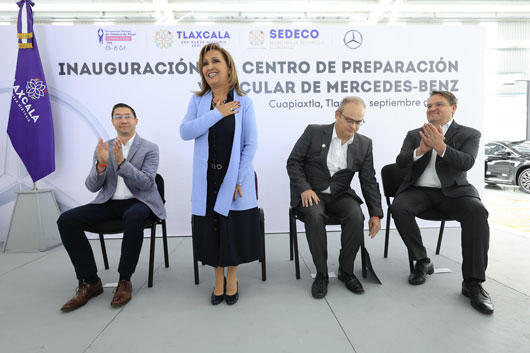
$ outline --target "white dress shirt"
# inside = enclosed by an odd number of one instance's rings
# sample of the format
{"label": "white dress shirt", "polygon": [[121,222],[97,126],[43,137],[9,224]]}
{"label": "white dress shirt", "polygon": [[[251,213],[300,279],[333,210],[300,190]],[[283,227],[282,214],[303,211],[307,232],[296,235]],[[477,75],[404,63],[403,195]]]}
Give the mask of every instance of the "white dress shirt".
{"label": "white dress shirt", "polygon": [[[334,125],[333,131],[332,138],[330,142],[330,146],[327,157],[327,166],[330,172],[330,175],[333,176],[337,171],[347,168],[347,151],[349,146],[353,141],[355,134],[345,143],[343,145],[341,139],[337,135],[336,131],[336,127]],[[322,193],[331,194],[330,187],[326,188],[328,189],[322,191]]]}
{"label": "white dress shirt", "polygon": [[[417,186],[426,187],[441,188],[441,182],[438,176],[435,168],[435,164],[437,153],[434,149],[426,153],[431,153],[431,157],[429,162],[426,168],[423,173],[418,180],[415,185]],[[442,126],[443,134],[445,134],[452,123],[453,119],[451,119],[448,123]],[[413,153],[414,161],[416,161],[424,155],[416,156],[416,149],[411,153]],[[443,158],[445,154],[445,149],[441,156]]]}
{"label": "white dress shirt", "polygon": [[[128,188],[125,183],[122,177],[118,175],[117,182],[116,190],[112,198],[114,200],[123,200],[127,199],[134,198],[134,196]],[[136,132],[133,137],[124,145],[122,146],[123,158],[127,158],[131,146],[136,136]]]}

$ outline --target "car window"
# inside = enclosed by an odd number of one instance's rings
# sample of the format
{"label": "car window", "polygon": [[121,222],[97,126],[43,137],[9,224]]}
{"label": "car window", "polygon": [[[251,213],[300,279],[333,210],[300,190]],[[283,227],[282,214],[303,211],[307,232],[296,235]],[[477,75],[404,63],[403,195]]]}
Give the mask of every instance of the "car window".
{"label": "car window", "polygon": [[530,141],[518,141],[520,142],[516,142],[510,143],[510,147],[516,150],[517,152],[522,153],[530,153]]}
{"label": "car window", "polygon": [[485,154],[488,155],[492,155],[496,154],[500,152],[507,152],[507,148],[502,145],[495,143],[489,143],[485,145]]}

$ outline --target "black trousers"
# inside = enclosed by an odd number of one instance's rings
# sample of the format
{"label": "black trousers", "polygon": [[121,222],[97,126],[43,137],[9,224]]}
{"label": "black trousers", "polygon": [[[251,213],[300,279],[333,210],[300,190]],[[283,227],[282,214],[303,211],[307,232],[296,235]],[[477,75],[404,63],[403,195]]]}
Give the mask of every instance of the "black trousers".
{"label": "black trousers", "polygon": [[332,214],[340,219],[341,229],[341,248],[339,256],[339,267],[345,273],[349,275],[353,274],[353,266],[355,258],[363,239],[364,233],[364,217],[361,210],[360,205],[350,194],[342,194],[334,199],[330,194],[318,193],[317,194],[321,202],[308,207],[302,207],[301,202],[296,208],[303,214],[307,239],[309,247],[317,272],[325,276],[328,274],[327,259],[328,255],[327,250],[327,236],[325,227],[327,218],[327,214]]}
{"label": "black trousers", "polygon": [[97,268],[91,246],[84,232],[84,227],[111,219],[118,218],[122,219],[124,230],[121,249],[121,254],[118,271],[124,278],[130,278],[134,272],[139,258],[143,240],[144,221],[152,214],[149,207],[136,199],[129,199],[125,200],[111,200],[103,204],[89,204],[71,209],[61,214],[57,222],[62,241],[74,267],[77,279],[81,281],[97,275]]}
{"label": "black trousers", "polygon": [[420,230],[415,219],[416,215],[428,209],[438,209],[451,218],[460,222],[462,230],[461,235],[462,257],[463,257],[462,268],[463,278],[485,281],[485,275],[488,259],[489,237],[488,212],[480,200],[474,197],[461,197],[453,198],[443,195],[440,189],[413,186],[396,196],[392,204],[392,216],[399,233],[408,249],[413,260],[419,260],[427,257],[427,253],[422,241]]}

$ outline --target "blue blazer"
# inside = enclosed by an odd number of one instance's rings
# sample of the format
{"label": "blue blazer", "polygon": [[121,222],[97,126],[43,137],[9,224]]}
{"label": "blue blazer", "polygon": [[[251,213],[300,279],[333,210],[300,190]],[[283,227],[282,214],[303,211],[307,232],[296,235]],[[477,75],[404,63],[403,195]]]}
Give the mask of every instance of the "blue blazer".
{"label": "blue blazer", "polygon": [[97,204],[101,204],[110,200],[116,191],[118,176],[123,177],[125,183],[135,198],[147,205],[155,215],[161,219],[166,219],[166,211],[162,200],[158,191],[155,179],[159,162],[159,150],[157,145],[149,141],[142,138],[137,133],[131,145],[127,160],[119,170],[114,160],[112,146],[114,139],[107,141],[109,145],[109,154],[108,165],[103,173],[98,174],[96,169],[97,153],[95,150],[91,170],[85,181],[86,187],[92,192],[99,192],[92,203]]}
{"label": "blue blazer", "polygon": [[[257,128],[252,100],[247,96],[240,96],[234,91],[234,101],[240,101],[239,113],[235,114],[235,124],[234,137],[230,159],[227,171],[216,200],[214,211],[226,217],[230,210],[244,210],[257,207],[253,161],[257,148]],[[213,92],[209,91],[202,96],[193,95],[189,103],[187,112],[180,126],[181,137],[185,140],[195,139],[193,164],[192,203],[192,215],[204,216],[206,212],[208,153],[208,133],[210,128],[223,118],[222,114],[216,109],[210,110]],[[243,196],[233,200],[236,184],[241,186]]]}

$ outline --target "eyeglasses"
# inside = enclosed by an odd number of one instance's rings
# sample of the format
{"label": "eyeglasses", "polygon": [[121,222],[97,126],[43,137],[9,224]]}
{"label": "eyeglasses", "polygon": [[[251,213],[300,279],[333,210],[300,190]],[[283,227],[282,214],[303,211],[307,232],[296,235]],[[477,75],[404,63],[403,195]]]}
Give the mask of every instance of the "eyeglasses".
{"label": "eyeglasses", "polygon": [[364,124],[365,123],[364,119],[360,120],[355,120],[346,116],[341,112],[343,111],[338,110],[338,111],[344,119],[345,120],[347,124],[351,125],[355,124],[359,126]]}
{"label": "eyeglasses", "polygon": [[125,118],[126,120],[130,120],[131,118],[135,118],[132,115],[128,114],[123,115],[123,116],[119,114],[117,114],[113,116],[113,119],[116,120],[122,120],[120,119]]}
{"label": "eyeglasses", "polygon": [[441,107],[449,105],[448,103],[440,102],[433,104],[428,104],[427,107],[429,109],[431,109],[433,106],[437,108],[441,108]]}

